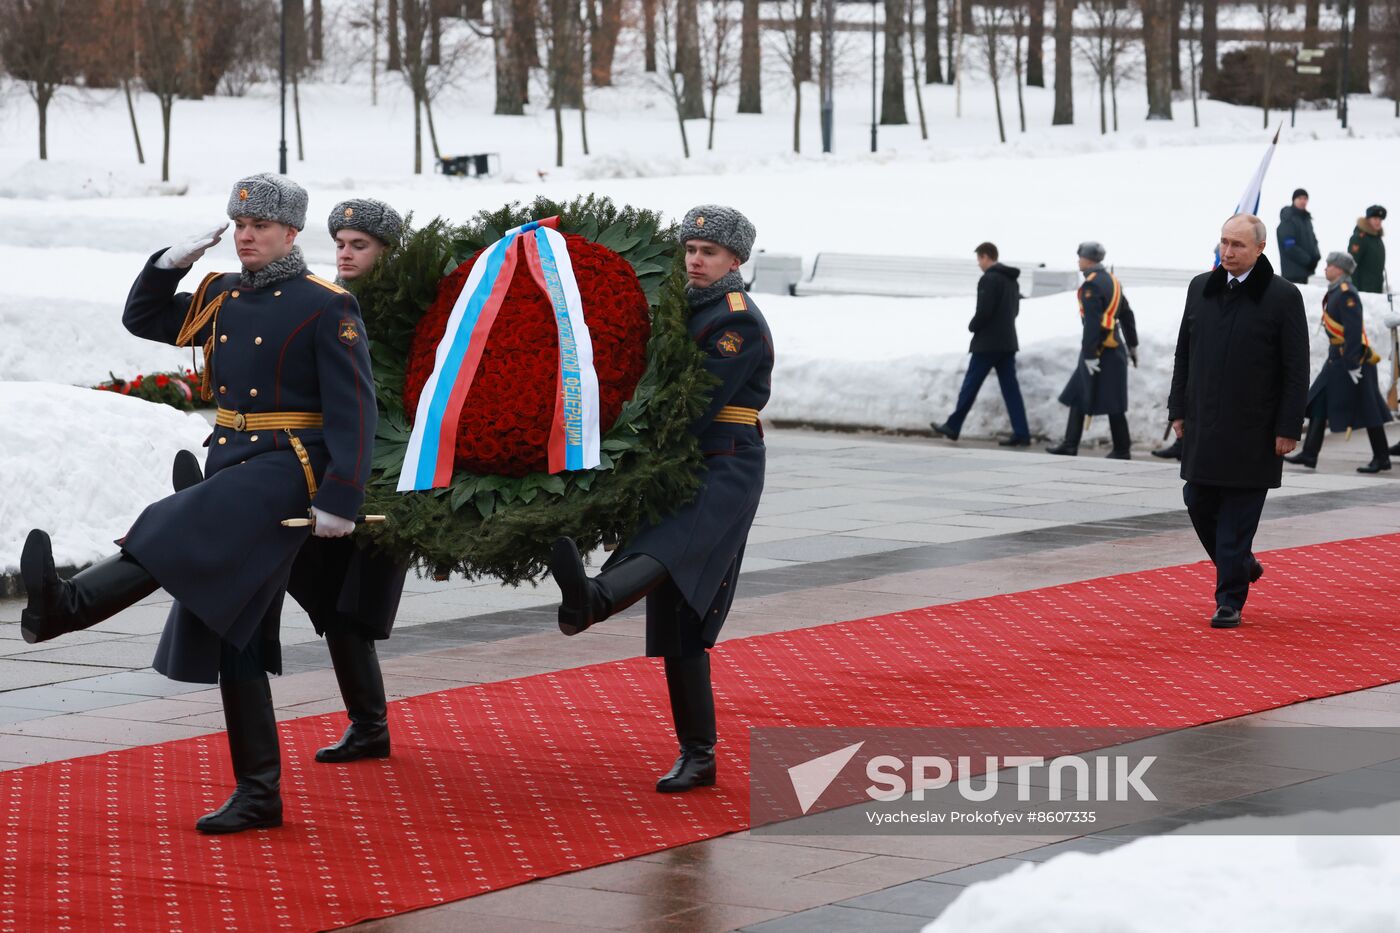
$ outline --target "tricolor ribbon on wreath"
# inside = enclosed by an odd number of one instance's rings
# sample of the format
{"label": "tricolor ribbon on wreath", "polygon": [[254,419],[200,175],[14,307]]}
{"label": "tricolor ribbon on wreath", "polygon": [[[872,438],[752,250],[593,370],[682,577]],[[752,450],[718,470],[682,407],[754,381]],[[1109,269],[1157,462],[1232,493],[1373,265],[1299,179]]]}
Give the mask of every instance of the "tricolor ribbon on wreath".
{"label": "tricolor ribbon on wreath", "polygon": [[585,320],[581,297],[564,237],[558,230],[559,217],[551,217],[514,228],[480,253],[452,310],[435,355],[435,365],[420,398],[397,489],[404,492],[450,486],[460,416],[494,324],[521,258],[553,308],[560,348],[555,408],[548,440],[548,472],[596,468],[600,463],[599,391],[590,335]]}

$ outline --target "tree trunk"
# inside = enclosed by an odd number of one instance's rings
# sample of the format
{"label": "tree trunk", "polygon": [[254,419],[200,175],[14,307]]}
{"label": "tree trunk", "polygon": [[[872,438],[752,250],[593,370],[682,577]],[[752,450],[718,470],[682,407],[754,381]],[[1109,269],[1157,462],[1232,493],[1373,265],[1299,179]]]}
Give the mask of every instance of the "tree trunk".
{"label": "tree trunk", "polygon": [[440,160],[442,156],[435,130],[435,125],[431,108],[431,98],[424,90],[421,94],[423,102],[423,106],[426,117],[433,154],[435,159]]}
{"label": "tree trunk", "polygon": [[123,79],[122,83],[137,152],[139,164],[144,164],[144,154],[135,113],[133,100],[130,87],[129,79]]}
{"label": "tree trunk", "polygon": [[[1000,94],[998,69],[993,56],[990,64],[989,71],[994,93],[994,100],[999,137],[1002,143],[1006,143],[1002,106]],[[989,43],[993,43],[997,40],[995,34],[986,38]]]}
{"label": "tree trunk", "polygon": [[[941,83],[942,73],[939,31],[939,0],[924,0],[925,15],[924,28],[925,60],[925,83]],[[914,41],[913,35],[911,31],[911,46]],[[914,0],[910,0],[911,10]]]}
{"label": "tree trunk", "polygon": [[40,91],[36,96],[36,103],[38,111],[38,132],[39,160],[47,160],[47,110],[51,94]]}
{"label": "tree trunk", "polygon": [[527,70],[523,77],[528,85],[528,69],[538,67],[542,64],[539,54],[537,16],[537,10],[534,0],[503,0],[503,2],[515,2],[516,6],[515,21],[518,25],[517,36],[518,46]]}
{"label": "tree trunk", "polygon": [[912,81],[919,119],[922,140],[928,140],[927,121],[922,96],[917,48],[918,43],[916,17],[915,13],[916,7],[914,0],[909,0],[907,9],[908,17],[907,23],[911,62],[910,61]]}
{"label": "tree trunk", "polygon": [[1202,0],[1201,53],[1201,88],[1209,92],[1214,85],[1218,68],[1218,29],[1217,22],[1218,0]]}
{"label": "tree trunk", "polygon": [[526,73],[516,36],[515,2],[493,2],[492,40],[495,53],[496,99],[494,112],[498,115],[523,115],[526,98],[525,92],[526,86],[522,78]]}
{"label": "tree trunk", "polygon": [[592,84],[596,87],[604,87],[611,86],[613,82],[612,74],[616,49],[622,25],[622,0],[600,0],[601,15],[596,29],[591,30],[590,47],[590,68]]}
{"label": "tree trunk", "polygon": [[556,133],[556,159],[555,166],[562,168],[564,164],[564,153],[562,109],[558,102],[559,96],[558,87],[553,95],[555,102],[552,108]]}
{"label": "tree trunk", "polygon": [[1100,108],[1101,135],[1106,135],[1108,131],[1107,90],[1107,73],[1106,71],[1098,77]]}
{"label": "tree trunk", "polygon": [[714,143],[716,119],[716,107],[718,92],[718,86],[711,84],[710,103],[708,121],[708,134],[707,149],[712,151],[714,147]]}
{"label": "tree trunk", "polygon": [[1303,44],[1305,48],[1316,48],[1319,34],[1320,0],[1305,0],[1305,15]]}
{"label": "tree trunk", "polygon": [[1171,16],[1175,0],[1141,0],[1147,84],[1148,109],[1147,120],[1172,120],[1171,99]]}
{"label": "tree trunk", "polygon": [[292,77],[294,117],[297,145],[297,161],[304,161],[304,151],[300,109],[299,104],[299,79],[297,74],[294,70]]}
{"label": "tree trunk", "polygon": [[795,44],[793,68],[796,75],[802,81],[811,81],[813,77],[811,47],[812,49],[813,0],[801,0],[801,7],[798,19],[795,25]]}
{"label": "tree trunk", "polygon": [[1171,35],[1170,39],[1171,49],[1170,58],[1171,80],[1171,88],[1173,92],[1182,90],[1180,50],[1181,36],[1181,0],[1172,0],[1171,9]]}
{"label": "tree trunk", "polygon": [[[1023,90],[1024,84],[1022,49],[1023,27],[1019,18],[1016,25],[1014,59],[1019,124],[1020,132],[1025,133],[1027,129]],[[1013,15],[1018,17],[1022,15],[1021,11],[1013,10]]]}
{"label": "tree trunk", "polygon": [[429,19],[430,45],[427,64],[431,66],[441,66],[441,18],[438,13],[437,6],[437,0],[429,0],[427,12]]}
{"label": "tree trunk", "polygon": [[884,24],[883,83],[880,125],[904,125],[908,123],[904,94],[904,66],[902,46],[902,39],[905,31],[904,0],[884,0],[885,19]]}
{"label": "tree trunk", "polygon": [[413,94],[414,124],[414,175],[422,175],[421,128],[421,102],[415,88]]}
{"label": "tree trunk", "polygon": [[700,33],[698,19],[698,0],[678,0],[678,13],[676,27],[676,67],[681,76],[683,84],[683,116],[687,119],[701,119],[705,117],[703,64],[700,51]]}
{"label": "tree trunk", "polygon": [[1028,47],[1026,57],[1026,71],[1025,84],[1029,86],[1045,87],[1043,56],[1046,0],[1030,0],[1028,9],[1029,15]]}
{"label": "tree trunk", "polygon": [[1350,50],[1351,59],[1349,73],[1352,93],[1370,94],[1370,51],[1371,39],[1370,16],[1370,0],[1354,0],[1354,24]]}
{"label": "tree trunk", "polygon": [[1072,77],[1072,16],[1075,5],[1074,0],[1056,0],[1055,15],[1055,67],[1054,110],[1051,125],[1067,125],[1074,123]]}
{"label": "tree trunk", "polygon": [[762,113],[760,24],[759,19],[759,0],[743,0],[741,20],[741,40],[738,113]]}
{"label": "tree trunk", "polygon": [[801,116],[802,104],[802,84],[798,81],[793,82],[795,94],[795,98],[793,132],[793,149],[794,153],[801,153],[800,142]]}
{"label": "tree trunk", "polygon": [[587,121],[586,94],[580,97],[579,113],[580,119],[580,127],[582,150],[584,156],[588,156],[591,154],[588,140]]}
{"label": "tree trunk", "polygon": [[948,0],[945,24],[946,57],[947,61],[946,78],[948,84],[953,84],[957,78],[957,62],[955,50],[955,44],[957,39],[958,27],[956,20],[956,13],[958,0]]}
{"label": "tree trunk", "polygon": [[656,48],[656,0],[642,0],[644,27],[644,68],[647,73],[655,73],[657,69]]}
{"label": "tree trunk", "polygon": [[322,0],[312,0],[311,17],[310,52],[311,59],[318,62],[323,60],[323,7]]}
{"label": "tree trunk", "polygon": [[1117,90],[1118,70],[1116,64],[1117,58],[1115,53],[1114,60],[1110,73],[1110,95],[1112,114],[1112,128],[1115,133],[1119,131],[1119,120]]}
{"label": "tree trunk", "polygon": [[399,9],[398,0],[388,0],[387,13],[387,23],[389,32],[388,41],[388,54],[386,64],[386,70],[399,72],[402,68],[402,58],[400,40]]}
{"label": "tree trunk", "polygon": [[168,182],[170,178],[170,149],[172,114],[174,99],[173,94],[160,95],[160,103],[162,116],[163,136],[162,170],[161,181]]}

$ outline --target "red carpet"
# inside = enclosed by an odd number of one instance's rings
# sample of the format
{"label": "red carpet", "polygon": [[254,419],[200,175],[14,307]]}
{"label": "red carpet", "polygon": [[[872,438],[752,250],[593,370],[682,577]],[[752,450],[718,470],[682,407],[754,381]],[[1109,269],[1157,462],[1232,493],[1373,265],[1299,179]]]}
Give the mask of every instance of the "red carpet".
{"label": "red carpet", "polygon": [[1239,631],[1219,632],[1205,626],[1211,583],[1201,563],[728,642],[714,655],[722,735],[721,784],[712,790],[671,797],[654,793],[651,782],[675,755],[658,662],[640,659],[443,692],[393,704],[394,758],[332,767],[311,762],[313,749],[339,736],[342,715],[317,716],[282,724],[287,827],[223,838],[202,837],[192,830],[193,819],[221,802],[231,783],[222,734],[0,773],[0,931],[324,930],[743,829],[747,819],[747,726],[1038,725],[1183,727],[1400,679],[1400,627],[1394,624],[1400,581],[1393,572],[1400,534],[1273,552]]}

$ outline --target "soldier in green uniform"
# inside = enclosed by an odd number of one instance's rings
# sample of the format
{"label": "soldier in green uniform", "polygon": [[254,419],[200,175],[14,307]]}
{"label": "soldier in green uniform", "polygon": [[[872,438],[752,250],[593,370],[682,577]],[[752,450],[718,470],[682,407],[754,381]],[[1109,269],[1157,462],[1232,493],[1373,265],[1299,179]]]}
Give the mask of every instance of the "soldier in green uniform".
{"label": "soldier in green uniform", "polygon": [[1382,293],[1386,292],[1385,259],[1385,247],[1383,239],[1383,223],[1387,215],[1386,209],[1380,205],[1372,205],[1365,211],[1365,216],[1359,219],[1349,242],[1348,250],[1356,265],[1352,278],[1353,287],[1363,292]]}
{"label": "soldier in green uniform", "polygon": [[1329,341],[1328,357],[1308,394],[1308,428],[1301,452],[1283,459],[1294,464],[1314,469],[1329,425],[1334,433],[1354,429],[1366,429],[1372,452],[1371,462],[1356,471],[1371,474],[1390,470],[1391,466],[1384,427],[1392,418],[1380,391],[1377,367],[1381,357],[1371,346],[1365,331],[1361,298],[1351,281],[1355,265],[1349,253],[1333,252],[1327,256],[1325,274],[1330,284],[1323,300],[1323,325]]}
{"label": "soldier in green uniform", "polygon": [[575,543],[566,537],[556,540],[549,565],[562,597],[558,612],[559,627],[572,636],[646,597],[646,655],[662,658],[680,754],[672,768],[656,783],[659,792],[676,792],[716,783],[716,725],[708,649],[714,645],[733,601],[746,541],[762,493],[766,459],[759,413],[769,399],[774,353],[767,322],[744,289],[738,266],[750,255],[756,229],[739,211],[721,205],[693,207],[681,223],[680,238],[686,251],[687,297],[690,306],[689,333],[705,354],[705,369],[720,380],[704,413],[691,426],[706,460],[703,481],[695,500],[655,524],[642,527],[618,550],[595,578],[588,577]]}

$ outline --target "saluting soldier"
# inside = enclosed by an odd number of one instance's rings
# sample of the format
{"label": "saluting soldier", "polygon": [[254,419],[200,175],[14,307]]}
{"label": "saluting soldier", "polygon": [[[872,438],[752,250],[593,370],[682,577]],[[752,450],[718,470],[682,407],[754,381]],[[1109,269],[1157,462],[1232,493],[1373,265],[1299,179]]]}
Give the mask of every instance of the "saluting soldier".
{"label": "saluting soldier", "polygon": [[281,519],[311,515],[317,537],[345,536],[353,530],[370,468],[377,415],[365,331],[356,301],[345,289],[309,274],[295,239],[305,222],[307,192],[282,176],[259,173],[237,182],[227,204],[242,272],[208,275],[193,293],[177,293],[178,284],[198,258],[217,242],[226,226],[152,256],[131,289],[122,320],[132,334],[172,344],[204,346],[206,392],[218,403],[216,426],[208,442],[207,479],[147,507],[120,542],[121,552],[63,581],[56,575],[48,534],[34,529],[26,542],[21,567],[29,601],[21,616],[24,638],[33,643],[92,626],[162,587],[175,598],[152,666],[174,680],[219,684],[237,787],[224,805],[195,824],[207,834],[281,825],[280,760],[276,723],[267,674],[281,672],[279,620],[288,575],[309,531],[281,526]]}
{"label": "saluting soldier", "polygon": [[1046,449],[1051,454],[1077,456],[1086,416],[1108,415],[1112,444],[1108,459],[1131,460],[1131,439],[1127,423],[1129,357],[1136,366],[1137,336],[1134,317],[1118,281],[1102,264],[1107,251],[1098,242],[1080,243],[1077,251],[1079,266],[1085,278],[1078,292],[1079,308],[1083,331],[1079,362],[1058,400],[1070,408],[1065,436],[1061,443]]}
{"label": "saluting soldier", "polygon": [[1377,364],[1382,358],[1371,346],[1365,332],[1362,302],[1351,277],[1356,265],[1351,255],[1334,251],[1327,256],[1325,273],[1330,285],[1323,299],[1323,323],[1329,342],[1328,357],[1308,393],[1308,428],[1301,451],[1283,459],[1299,465],[1315,469],[1328,425],[1334,433],[1361,427],[1367,431],[1373,458],[1368,464],[1357,468],[1358,472],[1372,474],[1392,469],[1384,427],[1392,418],[1379,387]]}
{"label": "saluting soldier", "polygon": [[658,792],[676,792],[716,783],[716,724],[708,651],[715,643],[733,600],[747,536],[760,500],[765,474],[765,451],[759,413],[769,398],[774,352],[767,322],[746,292],[738,269],[750,254],[756,229],[739,210],[706,204],[688,211],[680,228],[688,278],[689,332],[705,354],[705,368],[720,380],[703,415],[691,426],[705,456],[704,480],[695,500],[656,524],[643,527],[611,557],[600,574],[589,579],[575,543],[566,537],[555,540],[550,567],[562,595],[557,617],[563,634],[574,635],[646,597],[646,654],[662,658],[680,753],[672,768],[657,783]]}

